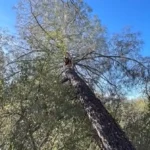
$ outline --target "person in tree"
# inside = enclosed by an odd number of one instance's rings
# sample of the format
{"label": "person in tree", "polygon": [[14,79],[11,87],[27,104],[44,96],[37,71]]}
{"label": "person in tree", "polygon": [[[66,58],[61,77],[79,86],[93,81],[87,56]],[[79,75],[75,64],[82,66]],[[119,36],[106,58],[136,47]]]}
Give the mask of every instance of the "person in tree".
{"label": "person in tree", "polygon": [[69,68],[73,67],[71,66],[73,65],[71,56],[70,56],[69,52],[66,52],[64,59],[65,66]]}

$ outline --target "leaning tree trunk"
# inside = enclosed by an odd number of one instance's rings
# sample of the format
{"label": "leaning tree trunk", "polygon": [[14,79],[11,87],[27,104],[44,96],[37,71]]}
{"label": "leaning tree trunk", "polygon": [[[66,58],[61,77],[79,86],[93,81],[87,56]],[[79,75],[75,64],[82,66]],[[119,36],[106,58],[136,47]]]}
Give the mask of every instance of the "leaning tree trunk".
{"label": "leaning tree trunk", "polygon": [[77,94],[81,103],[82,103],[87,114],[100,139],[101,143],[102,141],[102,146],[104,150],[135,150],[135,149],[124,133],[116,122],[105,108],[101,102],[95,95],[82,79],[80,78],[74,70],[75,69],[68,68],[65,73],[66,74],[66,78],[62,81],[64,82],[68,80],[72,81],[71,82],[71,85],[74,87]]}

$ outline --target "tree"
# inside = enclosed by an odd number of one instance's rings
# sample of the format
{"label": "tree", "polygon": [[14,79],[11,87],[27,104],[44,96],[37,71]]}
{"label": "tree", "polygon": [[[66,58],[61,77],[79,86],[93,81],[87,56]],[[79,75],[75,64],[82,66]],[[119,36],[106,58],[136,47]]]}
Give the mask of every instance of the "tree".
{"label": "tree", "polygon": [[[16,38],[12,39],[11,40],[11,36],[6,34],[2,35],[5,36],[8,44],[7,47],[10,57],[4,57],[7,64],[5,66],[6,72],[4,72],[4,85],[2,91],[3,107],[0,107],[0,149],[23,149],[27,150],[36,149],[80,149],[99,149],[94,139],[97,137],[95,133],[93,133],[88,121],[83,110],[81,109],[81,105],[75,100],[74,95],[71,88],[67,86],[63,87],[59,81],[58,74],[53,67],[49,62],[54,60],[53,56],[46,55],[42,56],[27,55],[23,53],[24,48],[21,52],[20,49],[20,44]],[[4,39],[4,44],[1,40],[2,47],[6,46],[6,42]],[[15,43],[15,45],[11,45],[10,43]]]}
{"label": "tree", "polygon": [[[54,0],[50,2],[46,0],[47,1],[37,1],[28,0],[20,2],[18,9],[18,30],[22,37],[26,39],[29,45],[32,45],[30,51],[34,52],[43,53],[54,56],[53,64],[56,69],[60,72],[62,66],[63,58],[67,50],[73,56],[73,60],[75,67],[76,72],[93,88],[98,87],[101,94],[115,96],[119,98],[121,94],[123,97],[129,88],[134,86],[139,85],[143,86],[145,83],[144,78],[148,79],[148,70],[149,58],[143,58],[139,53],[142,47],[143,43],[138,32],[132,32],[129,28],[125,29],[120,33],[110,36],[106,34],[106,29],[101,24],[99,19],[95,16],[90,15],[91,10],[84,2],[80,0],[72,1],[62,1]],[[45,11],[47,13],[41,13]]]}
{"label": "tree", "polygon": [[[126,133],[134,145],[137,150],[145,149],[143,150],[149,149],[149,121],[148,116],[149,118],[148,105],[148,100],[146,99],[136,99],[132,100],[127,100],[123,102],[120,103],[118,108],[118,104],[114,104],[117,102],[112,102],[107,104],[107,108],[108,106],[111,113],[113,116],[121,126],[122,128]],[[116,105],[117,107],[117,114],[116,111],[116,107],[113,107]]]}
{"label": "tree", "polygon": [[76,92],[79,97],[80,100],[83,105],[86,112],[88,116],[91,121],[94,128],[95,128],[98,135],[102,144],[102,148],[108,150],[125,150],[129,149],[130,150],[135,149],[126,137],[124,133],[121,129],[117,124],[116,122],[107,111],[100,101],[101,100],[97,99],[93,92],[90,89],[81,78],[77,75],[73,69],[70,68],[66,70],[66,79],[63,79],[66,81],[67,79],[71,81],[71,83],[75,89]]}
{"label": "tree", "polygon": [[[63,94],[55,87],[61,87],[57,80],[64,70],[62,67],[63,57],[68,50],[73,55],[73,59],[75,70],[78,74],[89,86],[93,90],[98,87],[102,97],[110,96],[112,98],[119,98],[125,95],[127,90],[134,85],[140,85],[143,87],[148,78],[148,71],[147,67],[149,63],[149,58],[146,60],[139,55],[139,50],[141,49],[142,43],[138,33],[135,33],[130,30],[125,30],[121,33],[108,38],[105,27],[102,26],[98,18],[90,14],[91,10],[83,1],[79,0],[74,1],[44,0],[26,0],[20,2],[18,6],[18,39],[11,48],[16,49],[13,51],[13,57],[7,68],[10,75],[12,77],[7,85],[10,92],[10,96],[6,95],[7,102],[4,107],[8,107],[13,98],[16,101],[13,101],[14,106],[11,115],[15,112],[15,118],[14,123],[17,130],[13,130],[13,136],[10,141],[10,145],[16,148],[33,149],[40,148],[40,138],[48,140],[50,138],[46,138],[49,133],[47,129],[47,125],[43,125],[44,120],[49,125],[49,120],[44,119],[44,113],[47,108],[41,108],[43,100],[49,106],[48,109],[53,115],[53,108],[60,108],[55,111],[60,113],[58,114],[64,114],[66,108],[72,107],[68,103],[69,99],[68,95]],[[60,120],[55,119],[55,128],[50,128],[50,131],[56,135],[57,131],[56,125],[60,124]],[[61,135],[60,133],[57,142],[52,146],[61,148],[63,147],[60,139]],[[62,112],[61,102],[57,103],[60,99],[60,94],[63,98],[60,100],[66,100],[65,106]],[[69,149],[71,139],[64,142]],[[18,116],[18,111],[26,117],[23,119]],[[85,143],[79,145],[78,149],[83,149]],[[25,143],[21,145],[21,140],[24,136]],[[37,115],[41,115],[41,119],[38,123]],[[65,130],[64,123],[62,123],[61,129]],[[81,135],[76,134],[77,139],[81,138]],[[42,148],[48,147],[50,145],[44,144]],[[71,116],[69,121],[74,122]],[[84,115],[78,114],[78,118]],[[44,73],[43,71],[42,66],[44,66]],[[31,85],[35,85],[33,89]],[[38,125],[40,121],[42,125]],[[74,147],[77,146],[77,141]],[[41,132],[43,133],[41,137]]]}

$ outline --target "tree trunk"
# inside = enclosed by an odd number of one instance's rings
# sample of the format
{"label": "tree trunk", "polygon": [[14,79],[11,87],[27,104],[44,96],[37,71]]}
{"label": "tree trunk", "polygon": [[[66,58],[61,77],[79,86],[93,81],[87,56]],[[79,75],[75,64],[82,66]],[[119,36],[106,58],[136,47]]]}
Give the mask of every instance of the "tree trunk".
{"label": "tree trunk", "polygon": [[102,144],[104,150],[135,150],[135,149],[120,127],[116,122],[105,108],[101,102],[95,95],[82,79],[80,78],[74,70],[75,69],[68,68],[65,73],[66,74],[66,78],[61,82],[64,82],[68,80],[70,80],[71,84],[74,88],[80,101],[84,107],[85,110],[89,118],[99,137]]}

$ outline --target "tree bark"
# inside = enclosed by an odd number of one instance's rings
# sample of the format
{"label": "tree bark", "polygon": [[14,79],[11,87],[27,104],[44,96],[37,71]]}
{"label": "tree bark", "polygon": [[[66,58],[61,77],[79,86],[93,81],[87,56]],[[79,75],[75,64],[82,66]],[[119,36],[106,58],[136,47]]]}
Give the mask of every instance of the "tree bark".
{"label": "tree bark", "polygon": [[95,95],[87,85],[78,75],[73,68],[68,68],[65,72],[66,76],[62,82],[67,82],[65,81],[70,80],[71,84],[74,88],[76,93],[79,98],[80,101],[84,107],[85,110],[91,122],[99,137],[101,142],[102,142],[102,146],[104,150],[135,150],[135,148],[134,147],[126,136],[124,132],[122,131],[120,127],[116,122],[105,108],[101,102]]}

